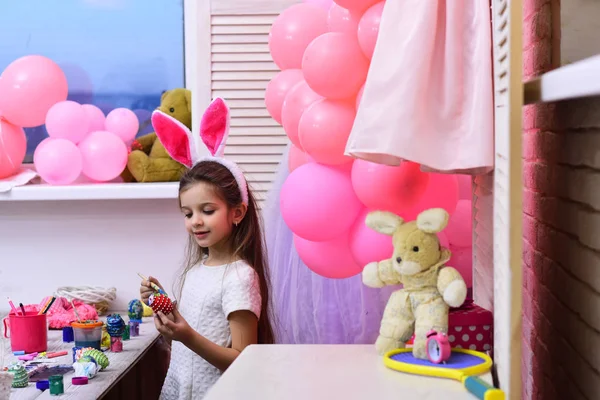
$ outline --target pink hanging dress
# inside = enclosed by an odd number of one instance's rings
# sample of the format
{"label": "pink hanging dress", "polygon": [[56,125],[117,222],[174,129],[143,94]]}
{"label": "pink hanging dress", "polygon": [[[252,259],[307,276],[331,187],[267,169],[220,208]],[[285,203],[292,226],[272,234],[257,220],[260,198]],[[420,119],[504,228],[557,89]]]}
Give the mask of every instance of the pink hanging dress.
{"label": "pink hanging dress", "polygon": [[377,43],[352,132],[347,143],[346,154],[380,164],[397,165],[404,159],[421,164],[423,170],[451,173],[480,174],[492,170],[494,159],[491,19],[489,0],[389,0],[385,3]]}

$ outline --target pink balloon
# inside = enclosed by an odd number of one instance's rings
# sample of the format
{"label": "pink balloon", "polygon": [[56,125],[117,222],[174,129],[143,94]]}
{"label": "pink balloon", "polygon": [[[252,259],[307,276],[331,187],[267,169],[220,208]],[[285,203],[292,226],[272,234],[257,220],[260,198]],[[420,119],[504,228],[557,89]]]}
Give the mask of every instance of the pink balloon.
{"label": "pink balloon", "polygon": [[335,3],[344,8],[348,9],[361,15],[366,10],[380,0],[334,0]]}
{"label": "pink balloon", "polygon": [[303,2],[308,4],[312,4],[317,6],[325,10],[329,10],[332,4],[333,4],[333,0],[304,0]]}
{"label": "pink balloon", "polygon": [[96,131],[105,130],[105,116],[102,110],[96,106],[91,104],[83,104],[82,107],[86,113],[88,117],[89,122],[88,133]]}
{"label": "pink balloon", "polygon": [[122,139],[125,143],[129,143],[133,141],[139,129],[139,121],[134,112],[126,108],[116,108],[110,112],[106,117],[105,126],[106,131],[112,132]]}
{"label": "pink balloon", "polygon": [[364,90],[364,83],[363,85],[360,89],[357,95],[356,100],[356,110],[358,111],[360,103],[361,102]]}
{"label": "pink balloon", "polygon": [[302,150],[302,147],[298,135],[299,121],[304,111],[308,106],[322,98],[311,89],[305,81],[302,81],[292,88],[284,99],[282,110],[282,124],[287,135],[293,144]]}
{"label": "pink balloon", "polygon": [[265,93],[265,105],[272,118],[279,123],[282,124],[282,109],[284,100],[286,96],[294,86],[303,81],[303,75],[301,69],[290,69],[279,72],[268,84]]}
{"label": "pink balloon", "polygon": [[121,138],[115,134],[107,131],[97,131],[89,134],[79,145],[83,160],[83,174],[93,180],[102,182],[112,180],[122,173],[127,163],[128,153],[127,147]]}
{"label": "pink balloon", "polygon": [[309,162],[313,162],[314,161],[311,157],[301,150],[292,144],[291,145],[288,157],[288,169],[290,173],[300,166],[305,164]]}
{"label": "pink balloon", "polygon": [[362,16],[358,25],[358,41],[362,51],[369,60],[372,58],[379,32],[379,27],[384,7],[385,0],[370,7]]}
{"label": "pink balloon", "polygon": [[11,176],[17,173],[21,166],[26,154],[27,141],[26,136],[22,128],[15,125],[1,118],[0,119],[0,180]]}
{"label": "pink balloon", "polygon": [[341,279],[348,278],[361,273],[362,269],[355,261],[350,250],[348,234],[345,233],[329,241],[315,242],[309,241],[294,234],[294,243],[297,251],[304,264],[315,273],[326,278],[337,279]]}
{"label": "pink balloon", "polygon": [[458,181],[459,191],[459,198],[464,199],[471,200],[473,196],[472,193],[472,176],[468,175],[457,174],[456,176]]}
{"label": "pink balloon", "polygon": [[67,185],[74,182],[80,175],[82,171],[82,157],[79,148],[71,141],[67,139],[50,137],[43,140],[36,148],[34,155],[34,164],[37,172],[43,180],[52,185]]}
{"label": "pink balloon", "polygon": [[293,233],[307,240],[314,241],[324,241],[331,240],[346,232],[354,222],[362,207],[352,188],[349,175],[338,169],[315,163],[307,163],[294,170],[286,179],[280,193],[280,205],[282,216],[284,220]]}
{"label": "pink balloon", "polygon": [[444,208],[451,216],[454,212],[458,201],[458,183],[455,175],[431,173],[427,173],[429,180],[426,188],[424,192],[416,205],[399,213],[405,220],[414,220],[418,215],[422,211],[433,208]]}
{"label": "pink balloon", "polygon": [[51,59],[37,55],[29,55],[13,61],[3,72],[0,81],[0,115],[13,124],[22,127],[34,127],[44,124],[47,113],[54,104],[67,99],[68,91],[67,79],[60,67]]}
{"label": "pink balloon", "polygon": [[383,210],[390,211],[402,216],[403,211],[417,205],[421,197],[425,192],[429,178],[427,174],[420,171],[419,164],[406,161],[402,162],[400,166],[389,166],[358,159],[354,161],[352,172],[352,183],[356,194],[362,203],[368,208],[376,210]]}
{"label": "pink balloon", "polygon": [[360,14],[352,12],[334,3],[328,11],[328,28],[330,32],[337,32],[346,33],[352,35],[356,35],[360,18]]}
{"label": "pink balloon", "polygon": [[50,138],[60,138],[69,140],[76,144],[80,142],[86,136],[89,131],[89,121],[88,116],[85,110],[79,103],[72,101],[62,101],[53,105],[48,112],[46,118],[46,129]]}
{"label": "pink balloon", "polygon": [[445,248],[449,248],[449,242],[447,237],[445,233],[443,232],[438,232],[437,235],[440,242],[440,246]]}
{"label": "pink balloon", "polygon": [[344,155],[345,148],[354,122],[355,115],[355,111],[353,107],[347,103],[333,100],[323,99],[312,104],[305,110],[300,119],[298,131],[301,145],[305,152],[311,156],[316,162],[331,165],[338,165],[350,162],[352,158]]}
{"label": "pink balloon", "polygon": [[445,232],[448,237],[450,244],[455,247],[472,247],[472,202],[469,200],[458,200],[454,213],[452,214],[447,227],[446,227]]}
{"label": "pink balloon", "polygon": [[366,216],[370,210],[364,209],[360,214],[351,230],[350,239],[350,246],[353,257],[357,264],[363,267],[371,262],[384,260],[391,257],[393,253],[392,237],[387,235],[381,234],[365,225]]}
{"label": "pink balloon", "polygon": [[345,33],[329,32],[320,36],[310,43],[305,52],[302,62],[302,68],[306,82],[319,95],[332,99],[346,99],[355,96],[365,81],[368,72],[369,64],[362,52],[355,36]]}
{"label": "pink balloon", "polygon": [[452,254],[450,259],[447,264],[447,265],[455,268],[462,276],[465,281],[468,288],[473,287],[473,269],[472,248],[469,247],[465,248],[457,248],[450,245],[450,250]]}
{"label": "pink balloon", "polygon": [[279,15],[275,20],[271,28],[269,35],[269,49],[274,62],[281,70],[290,69],[297,69],[301,68],[303,55],[308,45],[316,38],[327,31],[327,11],[320,7],[313,4],[302,3],[290,6]]}

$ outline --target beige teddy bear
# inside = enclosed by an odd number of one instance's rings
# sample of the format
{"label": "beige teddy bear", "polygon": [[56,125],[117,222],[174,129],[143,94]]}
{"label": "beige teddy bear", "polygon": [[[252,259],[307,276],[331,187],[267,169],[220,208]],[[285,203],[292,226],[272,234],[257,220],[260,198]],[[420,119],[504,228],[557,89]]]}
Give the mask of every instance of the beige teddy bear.
{"label": "beige teddy bear", "polygon": [[413,356],[422,359],[427,359],[426,346],[426,335],[429,330],[434,329],[439,332],[447,332],[449,306],[459,307],[466,299],[467,287],[459,272],[454,268],[445,266],[451,255],[449,250],[441,247],[436,233],[442,231],[448,223],[449,215],[444,209],[429,209],[419,214],[416,221],[405,223],[402,218],[390,212],[375,211],[367,214],[366,225],[378,232],[392,236],[394,251],[392,258],[367,264],[362,273],[363,284],[370,287],[380,288],[386,285],[403,284],[403,288],[394,292],[389,299],[381,322],[380,333],[375,345],[378,352],[382,355],[394,349],[403,348],[414,332]]}

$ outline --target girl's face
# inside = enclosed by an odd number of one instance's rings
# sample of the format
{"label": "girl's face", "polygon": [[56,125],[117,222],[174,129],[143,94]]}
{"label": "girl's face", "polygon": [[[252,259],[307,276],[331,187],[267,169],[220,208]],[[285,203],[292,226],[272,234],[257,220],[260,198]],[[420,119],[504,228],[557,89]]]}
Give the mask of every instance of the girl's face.
{"label": "girl's face", "polygon": [[238,209],[230,209],[225,201],[218,196],[213,186],[203,182],[195,184],[180,194],[180,199],[181,209],[185,217],[185,224],[187,232],[194,237],[199,246],[206,248],[210,248],[225,243],[231,235],[234,223],[239,223],[240,219]]}

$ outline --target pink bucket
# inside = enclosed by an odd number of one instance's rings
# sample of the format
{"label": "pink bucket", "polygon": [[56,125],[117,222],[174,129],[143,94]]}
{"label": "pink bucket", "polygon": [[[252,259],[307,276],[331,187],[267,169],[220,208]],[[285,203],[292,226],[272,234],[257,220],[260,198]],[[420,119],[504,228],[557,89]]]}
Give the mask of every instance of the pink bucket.
{"label": "pink bucket", "polygon": [[4,331],[4,337],[10,338],[12,352],[23,351],[26,353],[41,352],[47,351],[47,335],[48,331],[46,314],[39,315],[34,311],[27,311],[25,316],[11,312],[8,317],[3,319]]}

